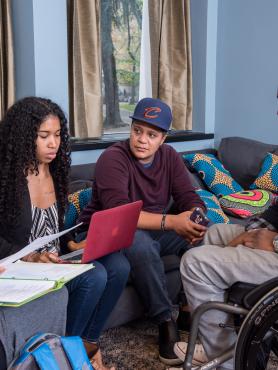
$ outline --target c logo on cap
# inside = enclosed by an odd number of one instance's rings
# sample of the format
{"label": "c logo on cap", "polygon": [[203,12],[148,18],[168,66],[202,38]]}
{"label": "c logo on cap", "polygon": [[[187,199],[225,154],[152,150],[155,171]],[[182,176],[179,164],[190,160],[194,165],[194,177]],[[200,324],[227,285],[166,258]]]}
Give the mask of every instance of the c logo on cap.
{"label": "c logo on cap", "polygon": [[157,116],[159,115],[154,113],[159,113],[161,112],[161,108],[157,107],[148,107],[150,108],[146,108],[144,113],[144,117],[147,118],[153,119],[159,117]]}

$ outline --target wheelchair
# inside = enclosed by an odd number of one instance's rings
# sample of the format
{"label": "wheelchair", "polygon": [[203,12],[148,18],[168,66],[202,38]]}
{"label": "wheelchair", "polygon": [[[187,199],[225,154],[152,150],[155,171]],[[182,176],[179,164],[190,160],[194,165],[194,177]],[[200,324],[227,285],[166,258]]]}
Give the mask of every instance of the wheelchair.
{"label": "wheelchair", "polygon": [[[251,284],[236,282],[228,291],[228,296],[227,303],[219,302],[210,302],[200,305],[193,313],[186,356],[183,366],[183,370],[211,370],[217,368],[220,364],[234,357],[234,370],[262,370],[266,369],[271,350],[278,358],[278,278],[274,278],[258,286]],[[198,326],[201,316],[207,311],[212,309],[217,309],[234,315],[234,324],[233,328],[237,331],[237,340],[235,344],[232,348],[225,349],[221,355],[198,367],[192,367],[193,355],[198,333]],[[228,327],[222,323],[218,324],[223,327]]]}

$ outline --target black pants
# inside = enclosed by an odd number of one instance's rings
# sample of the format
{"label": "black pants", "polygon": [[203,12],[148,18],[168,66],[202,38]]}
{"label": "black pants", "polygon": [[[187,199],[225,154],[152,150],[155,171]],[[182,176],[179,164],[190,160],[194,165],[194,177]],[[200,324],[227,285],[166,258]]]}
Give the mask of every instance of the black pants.
{"label": "black pants", "polygon": [[0,370],[5,370],[7,369],[6,358],[6,357],[3,345],[1,341],[0,342]]}

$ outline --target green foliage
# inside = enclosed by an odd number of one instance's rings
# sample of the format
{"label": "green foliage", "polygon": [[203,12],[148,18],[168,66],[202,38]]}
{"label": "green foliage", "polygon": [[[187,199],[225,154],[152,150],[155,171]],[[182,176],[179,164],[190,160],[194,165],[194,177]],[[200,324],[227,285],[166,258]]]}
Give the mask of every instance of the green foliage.
{"label": "green foliage", "polygon": [[116,66],[118,83],[136,87],[139,83],[140,48],[141,42],[142,12],[143,2],[142,0],[113,0],[112,36],[113,38],[114,53],[116,61]]}
{"label": "green foliage", "polygon": [[120,84],[132,86],[132,85],[137,86],[139,83],[139,72],[131,72],[126,70],[120,69],[118,69],[117,72],[117,77],[118,81]]}
{"label": "green foliage", "polygon": [[133,113],[135,108],[135,104],[123,103],[122,101],[120,104],[120,108],[121,110],[125,110],[131,113]]}

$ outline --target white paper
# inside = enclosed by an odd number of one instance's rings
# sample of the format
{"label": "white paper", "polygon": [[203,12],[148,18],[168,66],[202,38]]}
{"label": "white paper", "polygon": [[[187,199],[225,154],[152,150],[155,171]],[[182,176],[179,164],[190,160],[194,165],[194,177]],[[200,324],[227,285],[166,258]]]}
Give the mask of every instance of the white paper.
{"label": "white paper", "polygon": [[55,234],[53,234],[37,238],[28,245],[22,249],[18,252],[1,260],[0,261],[0,266],[6,267],[7,266],[11,263],[12,263],[33,252],[42,247],[53,240],[54,240],[74,229],[81,225],[83,223],[79,223],[79,224],[72,227],[68,229]]}
{"label": "white paper", "polygon": [[78,275],[92,268],[92,264],[65,264],[43,263],[38,263],[18,261],[18,262],[9,265],[4,273],[1,274],[0,282],[3,279],[29,279],[48,280],[52,280],[57,281],[62,280],[64,281],[69,279],[74,276]]}
{"label": "white paper", "polygon": [[1,279],[0,282],[0,303],[6,303],[17,304],[22,302],[46,291],[54,287],[55,283],[56,282],[50,281],[15,280],[17,281]]}

